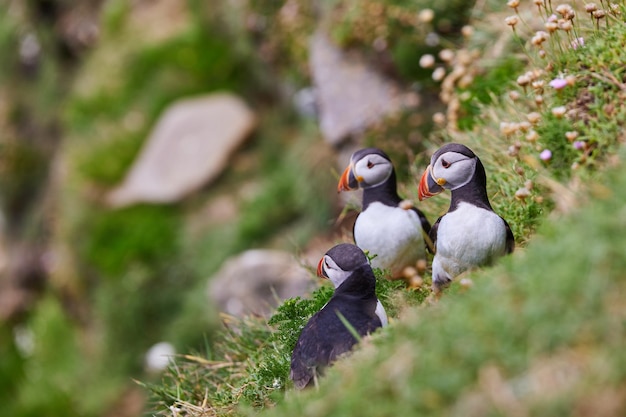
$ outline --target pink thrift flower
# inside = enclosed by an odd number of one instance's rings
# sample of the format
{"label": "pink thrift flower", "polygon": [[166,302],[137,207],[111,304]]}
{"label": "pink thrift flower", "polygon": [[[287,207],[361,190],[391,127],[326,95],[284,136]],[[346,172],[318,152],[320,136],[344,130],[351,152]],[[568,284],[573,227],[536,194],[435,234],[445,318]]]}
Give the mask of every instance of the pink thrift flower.
{"label": "pink thrift flower", "polygon": [[580,37],[579,37],[570,42],[573,49],[578,49],[578,47],[582,47],[585,45],[584,38]]}
{"label": "pink thrift flower", "polygon": [[541,160],[545,161],[549,161],[552,157],[552,152],[548,149],[546,149],[542,151],[539,156]]}
{"label": "pink thrift flower", "polygon": [[583,141],[577,141],[573,142],[573,147],[578,150],[583,150],[585,147],[585,142]]}
{"label": "pink thrift flower", "polygon": [[561,78],[556,78],[552,80],[549,83],[550,86],[558,90],[562,89],[568,85],[567,81],[565,79]]}

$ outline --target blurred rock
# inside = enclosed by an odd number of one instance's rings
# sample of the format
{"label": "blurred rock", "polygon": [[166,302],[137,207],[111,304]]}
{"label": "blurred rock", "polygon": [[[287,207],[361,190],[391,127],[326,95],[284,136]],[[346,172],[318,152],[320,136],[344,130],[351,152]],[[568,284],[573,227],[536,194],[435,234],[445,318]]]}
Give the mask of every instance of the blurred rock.
{"label": "blurred rock", "polygon": [[20,62],[27,74],[25,75],[33,75],[37,68],[41,57],[41,45],[35,33],[29,32],[21,38],[19,46],[19,52]]}
{"label": "blurred rock", "polygon": [[29,309],[36,300],[38,294],[43,291],[47,278],[47,274],[43,261],[43,250],[35,244],[21,242],[23,243],[14,243],[9,247],[4,248],[0,243],[0,322],[18,322]]}
{"label": "blurred rock", "polygon": [[34,333],[30,327],[26,325],[17,325],[13,328],[13,332],[15,345],[22,356],[23,357],[27,357],[32,356],[35,350],[35,337]]}
{"label": "blurred rock", "polygon": [[160,118],[122,184],[108,194],[107,200],[114,207],[121,207],[140,202],[159,203],[168,203],[178,201],[216,178],[227,165],[231,156],[244,141],[255,126],[255,115],[239,97],[225,93],[181,100],[171,105]]}
{"label": "blurred rock", "polygon": [[230,315],[239,316],[249,314],[268,315],[279,302],[285,299],[306,294],[313,286],[315,282],[311,277],[309,272],[298,263],[291,254],[274,250],[264,250],[258,249],[247,251],[226,260],[218,272],[209,280],[209,298],[220,310]]}
{"label": "blurred rock", "polygon": [[142,40],[140,41],[155,44],[165,41],[183,33],[188,27],[190,20],[193,19],[189,12],[191,8],[186,2],[182,2],[178,0],[136,0],[131,2],[131,9],[128,18],[128,27],[132,32],[134,42],[138,36]]}
{"label": "blurred rock", "polygon": [[313,119],[317,118],[318,114],[317,103],[317,99],[315,89],[311,87],[299,89],[293,96],[293,104],[296,110],[302,117],[306,118]]}
{"label": "blurred rock", "polygon": [[32,293],[26,290],[12,286],[0,285],[0,323],[9,322],[17,322],[32,304],[35,301]]}
{"label": "blurred rock", "polygon": [[95,4],[89,4],[89,2],[81,2],[71,7],[65,8],[56,25],[65,44],[69,49],[75,53],[79,53],[94,46],[100,37],[99,18],[99,5]]}
{"label": "blurred rock", "polygon": [[310,47],[310,66],[317,95],[320,127],[325,138],[331,145],[337,145],[352,134],[359,133],[375,123],[401,110],[403,106],[403,98],[397,85],[393,82],[383,77],[369,67],[362,58],[354,53],[347,53],[335,46],[322,31],[317,31],[313,36]]}

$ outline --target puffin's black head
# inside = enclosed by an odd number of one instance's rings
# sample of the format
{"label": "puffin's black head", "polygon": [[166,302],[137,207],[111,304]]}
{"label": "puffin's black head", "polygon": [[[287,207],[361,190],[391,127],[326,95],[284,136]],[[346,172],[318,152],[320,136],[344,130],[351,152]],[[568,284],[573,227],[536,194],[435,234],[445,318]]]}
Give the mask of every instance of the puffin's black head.
{"label": "puffin's black head", "polygon": [[338,192],[353,190],[360,188],[367,188],[377,186],[387,181],[394,172],[394,168],[392,163],[388,156],[381,150],[377,148],[364,148],[353,153],[351,157],[350,163],[341,176],[338,186]]}
{"label": "puffin's black head", "polygon": [[484,178],[484,169],[479,159],[472,150],[464,145],[456,143],[449,143],[438,149],[431,157],[431,163],[424,172],[421,178],[418,191],[419,200],[425,199],[440,193],[445,189],[455,190],[469,183],[472,180],[479,166]]}
{"label": "puffin's black head", "polygon": [[330,279],[336,288],[340,286],[354,271],[364,266],[369,266],[369,262],[366,256],[362,250],[353,244],[344,243],[335,246],[326,252],[318,264],[317,271],[318,276]]}

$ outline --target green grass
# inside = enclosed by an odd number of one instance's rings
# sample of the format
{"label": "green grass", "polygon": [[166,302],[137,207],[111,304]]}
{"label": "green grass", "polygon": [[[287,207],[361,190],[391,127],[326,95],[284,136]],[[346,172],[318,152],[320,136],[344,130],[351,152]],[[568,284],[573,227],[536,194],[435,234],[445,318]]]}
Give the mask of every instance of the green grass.
{"label": "green grass", "polygon": [[[248,317],[241,319],[224,316],[224,325],[213,350],[177,358],[175,366],[170,367],[163,377],[161,382],[144,384],[151,393],[154,411],[167,416],[169,406],[174,405],[187,412],[193,412],[194,405],[207,404],[220,415],[226,415],[242,407],[265,408],[280,402],[285,390],[294,388],[288,378],[291,354],[302,329],[310,317],[325,305],[333,294],[332,285],[321,285],[308,299],[299,297],[285,301],[267,322],[263,318]],[[425,289],[407,290],[402,282],[386,280],[382,271],[374,270],[377,277],[377,294],[391,319],[397,318],[401,306],[417,305],[423,301],[428,293]]]}
{"label": "green grass", "polygon": [[469,87],[460,89],[459,94],[469,93],[468,99],[461,102],[463,112],[458,122],[459,129],[464,130],[472,130],[479,122],[479,116],[484,105],[493,104],[493,98],[502,96],[511,87],[512,83],[511,75],[523,71],[525,64],[518,56],[512,56],[498,60],[493,67],[484,69],[484,74],[480,74],[476,79]]}

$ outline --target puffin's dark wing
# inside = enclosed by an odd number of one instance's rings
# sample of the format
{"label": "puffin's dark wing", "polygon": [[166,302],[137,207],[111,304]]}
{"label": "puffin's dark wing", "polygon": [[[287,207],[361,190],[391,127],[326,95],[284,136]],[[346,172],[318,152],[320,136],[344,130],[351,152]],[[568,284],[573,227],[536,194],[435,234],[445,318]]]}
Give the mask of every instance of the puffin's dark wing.
{"label": "puffin's dark wing", "polygon": [[355,218],[352,229],[352,233],[353,239],[354,244],[358,246],[356,242],[356,240],[355,235],[356,237],[355,231],[358,217],[361,213],[359,212]]}
{"label": "puffin's dark wing", "polygon": [[443,217],[444,216],[440,216],[433,225],[431,229],[430,228],[429,236],[432,242],[433,246],[433,247],[436,251],[437,235],[438,229],[440,222]]}
{"label": "puffin's dark wing", "polygon": [[311,318],[302,331],[291,356],[291,371],[289,375],[297,389],[301,389],[313,382],[313,379],[318,369],[328,365],[330,358],[330,353],[331,347],[326,345],[323,341],[323,322],[323,314],[324,310],[320,310]]}
{"label": "puffin's dark wing", "polygon": [[504,222],[506,230],[506,253],[509,254],[513,252],[515,247],[515,243],[514,236],[510,227],[506,220],[502,219]]}
{"label": "puffin's dark wing", "polygon": [[293,381],[296,388],[301,389],[310,384],[313,380],[318,367],[324,366],[328,364],[330,354],[329,349],[325,349],[324,345],[319,342],[320,330],[320,311],[313,316],[305,326],[302,331],[292,354],[291,363],[290,377]]}
{"label": "puffin's dark wing", "polygon": [[314,380],[314,376],[317,371],[315,366],[308,367],[302,360],[292,357],[290,373],[290,379],[293,381],[294,385],[297,389],[302,389],[309,385]]}
{"label": "puffin's dark wing", "polygon": [[429,234],[431,229],[431,226],[428,220],[422,211],[414,207],[410,208],[415,211],[419,217],[423,231],[427,234]]}
{"label": "puffin's dark wing", "polygon": [[[357,341],[337,316],[337,309],[333,307],[337,300],[331,299],[327,305],[312,317],[302,331],[292,354],[290,377],[298,389],[302,389],[313,382],[315,374],[321,374],[328,365],[335,361],[338,356],[351,350]],[[369,326],[368,331],[372,331],[376,326]],[[380,327],[380,321],[376,315],[375,319]],[[349,322],[358,322],[349,318]],[[352,316],[347,312],[346,315]]]}

